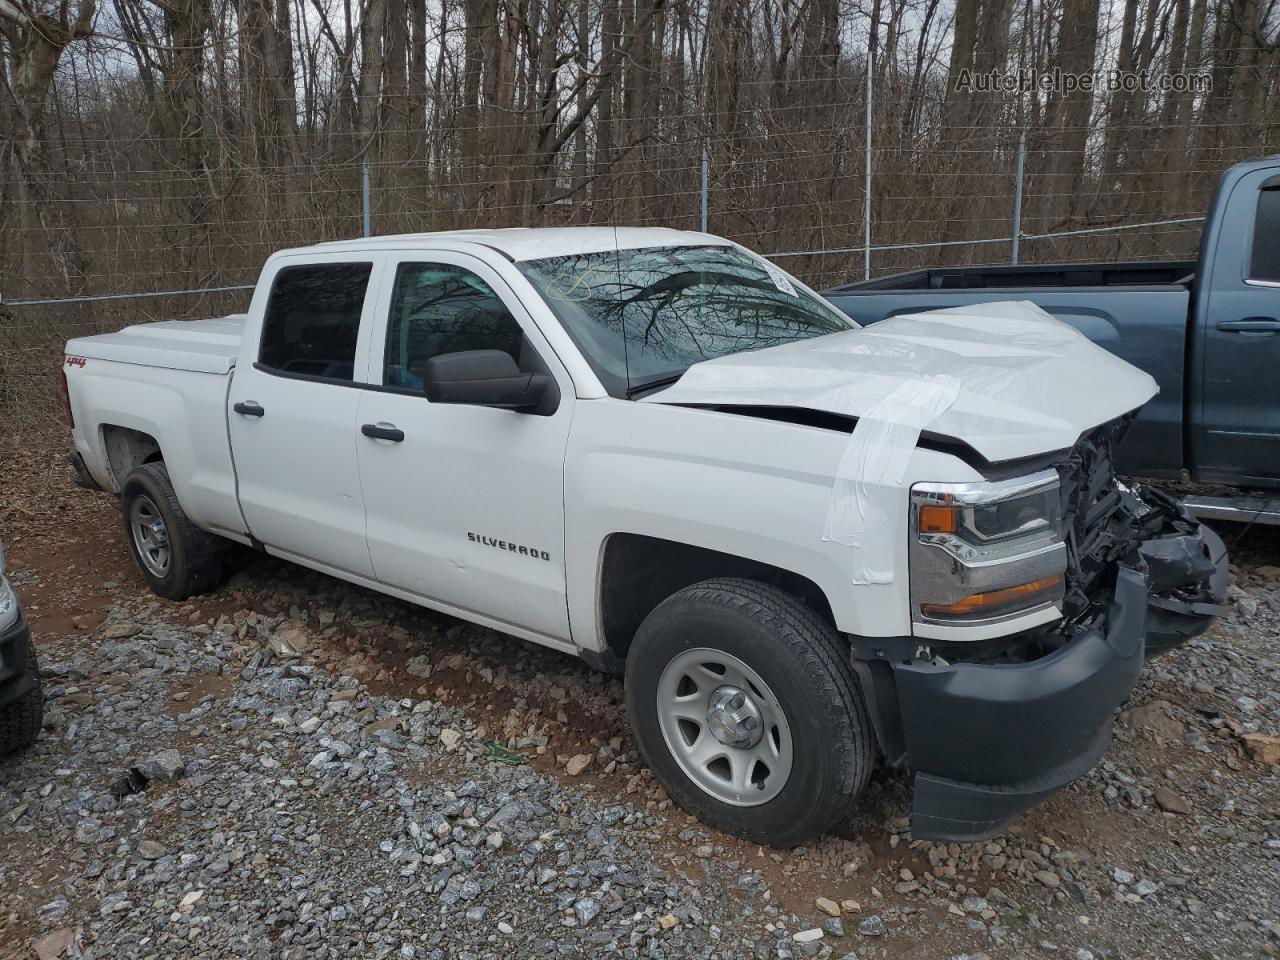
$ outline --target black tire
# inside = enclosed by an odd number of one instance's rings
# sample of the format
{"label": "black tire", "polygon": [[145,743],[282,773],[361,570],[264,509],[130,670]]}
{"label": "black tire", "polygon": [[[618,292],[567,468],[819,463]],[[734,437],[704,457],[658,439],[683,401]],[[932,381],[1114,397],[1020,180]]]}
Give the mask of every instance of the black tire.
{"label": "black tire", "polygon": [[30,675],[34,678],[34,684],[26,693],[0,709],[0,756],[28,748],[35,742],[42,727],[44,698],[39,675],[37,657],[34,649],[29,649],[27,658]]}
{"label": "black tire", "polygon": [[[165,465],[161,461],[140,465],[127,476],[122,489],[121,504],[125,538],[135,562],[154,593],[169,600],[181,600],[213,589],[221,579],[226,541],[196,527],[187,517],[171,485]],[[162,576],[148,568],[142,557],[131,526],[131,511],[135,500],[143,497],[150,501],[162,516],[167,532],[170,552],[167,570]]]}
{"label": "black tire", "polygon": [[[877,750],[868,712],[849,661],[849,651],[830,624],[799,599],[773,586],[742,579],[713,579],[682,589],[657,606],[641,624],[627,656],[625,692],[632,729],[644,758],[674,801],[709,825],[754,842],[783,847],[800,844],[824,833],[845,816],[874,769]],[[665,667],[684,651],[704,647],[722,651],[751,667],[769,687],[784,712],[792,736],[792,766],[781,792],[767,802],[753,806],[738,806],[711,795],[685,773],[663,736],[658,715],[659,680]]]}

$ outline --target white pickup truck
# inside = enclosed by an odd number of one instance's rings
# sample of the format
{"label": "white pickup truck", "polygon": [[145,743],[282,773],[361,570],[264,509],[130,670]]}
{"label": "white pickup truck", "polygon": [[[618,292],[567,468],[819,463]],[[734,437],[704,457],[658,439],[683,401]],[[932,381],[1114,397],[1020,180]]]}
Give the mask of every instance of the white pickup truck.
{"label": "white pickup truck", "polygon": [[1030,305],[1006,304],[899,317],[863,330],[794,278],[741,247],[712,236],[667,229],[483,230],[374,238],[278,252],[266,262],[247,315],[145,324],[68,342],[64,370],[79,482],[120,496],[126,537],[155,593],[175,600],[216,586],[230,541],[571,654],[624,677],[631,722],[642,754],[675,799],[709,823],[760,842],[791,845],[831,828],[880,762],[913,773],[916,837],[975,841],[1092,766],[1108,747],[1113,716],[1149,655],[1206,629],[1226,588],[1226,550],[1170,499],[1116,482],[1110,452],[1131,417],[1156,392],[1152,379]]}

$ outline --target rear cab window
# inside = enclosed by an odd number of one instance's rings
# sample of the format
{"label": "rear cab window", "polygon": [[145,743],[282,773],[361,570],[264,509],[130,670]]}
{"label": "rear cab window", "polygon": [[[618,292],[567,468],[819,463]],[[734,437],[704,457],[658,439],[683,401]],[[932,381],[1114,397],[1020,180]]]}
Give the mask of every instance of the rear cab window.
{"label": "rear cab window", "polygon": [[257,365],[265,371],[284,375],[351,383],[355,378],[355,361],[361,317],[372,268],[372,262],[309,264],[283,267],[275,276],[265,310]]}

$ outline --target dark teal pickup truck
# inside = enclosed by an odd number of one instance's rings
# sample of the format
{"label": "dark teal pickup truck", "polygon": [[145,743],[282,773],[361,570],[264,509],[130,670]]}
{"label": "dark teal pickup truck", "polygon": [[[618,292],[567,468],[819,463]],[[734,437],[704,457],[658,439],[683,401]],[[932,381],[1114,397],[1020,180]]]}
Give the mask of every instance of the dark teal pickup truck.
{"label": "dark teal pickup truck", "polygon": [[1280,487],[1280,160],[1280,156],[1235,165],[1223,173],[1207,218],[1197,261],[942,268],[898,274],[828,290],[824,296],[862,325],[902,314],[1002,300],[1028,300],[1082,331],[1098,344],[1152,374],[1161,390],[1137,418],[1119,454],[1120,470],[1135,476],[1180,478],[1252,489],[1248,496],[1191,498],[1187,504],[1203,517],[1280,522],[1280,498],[1272,490]]}

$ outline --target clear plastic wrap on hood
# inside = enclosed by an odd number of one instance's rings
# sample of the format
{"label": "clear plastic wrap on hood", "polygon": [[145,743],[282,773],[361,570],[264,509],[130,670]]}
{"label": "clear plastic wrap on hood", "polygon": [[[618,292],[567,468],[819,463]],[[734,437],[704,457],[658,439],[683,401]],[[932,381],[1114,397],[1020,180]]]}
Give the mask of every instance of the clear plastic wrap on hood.
{"label": "clear plastic wrap on hood", "polygon": [[854,547],[853,583],[892,583],[895,552],[896,519],[881,493],[887,488],[901,488],[921,430],[954,403],[960,385],[952,378],[940,377],[932,380],[906,381],[859,419],[836,469],[822,538]]}

